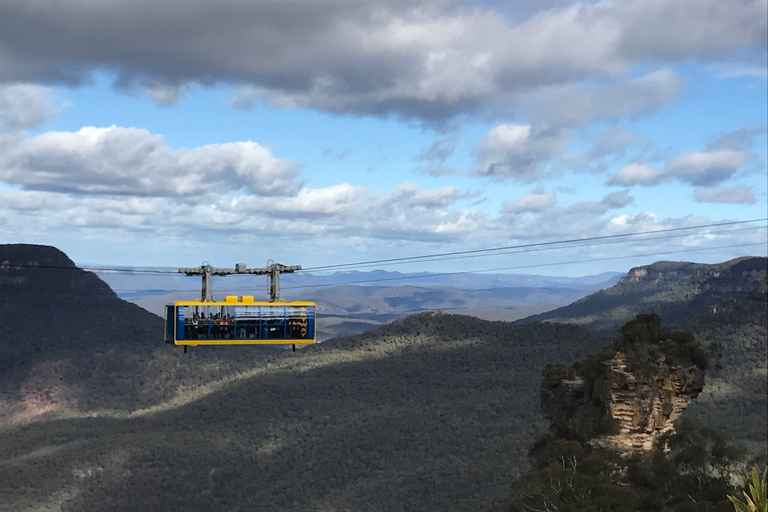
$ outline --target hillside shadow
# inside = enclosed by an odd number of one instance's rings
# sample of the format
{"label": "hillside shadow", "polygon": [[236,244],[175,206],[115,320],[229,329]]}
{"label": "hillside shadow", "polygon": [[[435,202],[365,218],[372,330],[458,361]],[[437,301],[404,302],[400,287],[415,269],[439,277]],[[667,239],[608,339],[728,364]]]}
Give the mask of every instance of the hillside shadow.
{"label": "hillside shadow", "polygon": [[[544,362],[576,360],[600,345],[582,330],[555,325],[547,333],[559,336],[542,339],[541,329],[496,327],[496,336],[486,333],[475,343],[458,342],[425,334],[382,358],[377,353],[386,343],[359,344],[356,351],[375,352],[370,360],[334,363],[298,372],[280,370],[246,380],[178,408],[130,419],[96,418],[51,421],[8,430],[3,450],[2,476],[36,483],[41,495],[50,495],[63,486],[76,485],[79,493],[69,504],[70,510],[186,510],[323,510],[340,509],[376,511],[441,509],[473,510],[486,508],[507,495],[509,482],[524,466],[527,447],[544,426],[537,395]],[[71,468],[101,468],[96,476],[74,477]],[[24,462],[18,456],[58,447],[62,449]],[[318,346],[314,352],[333,354],[336,348]],[[18,491],[10,493],[11,500],[20,499]],[[87,447],[73,444],[87,439]]]}

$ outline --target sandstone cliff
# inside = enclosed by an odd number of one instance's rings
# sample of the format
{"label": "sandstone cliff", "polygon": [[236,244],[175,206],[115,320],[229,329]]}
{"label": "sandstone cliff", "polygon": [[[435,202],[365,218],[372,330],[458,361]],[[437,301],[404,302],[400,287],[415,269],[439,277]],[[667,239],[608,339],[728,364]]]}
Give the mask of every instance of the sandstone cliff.
{"label": "sandstone cliff", "polygon": [[545,371],[541,392],[542,409],[546,417],[552,421],[551,432],[554,436],[581,440],[597,447],[613,449],[624,454],[650,451],[660,436],[674,429],[673,423],[704,388],[702,368],[705,364],[702,350],[689,334],[661,329],[657,315],[644,315],[627,325],[618,341],[598,355],[567,368],[561,365],[549,365]]}
{"label": "sandstone cliff", "polygon": [[682,262],[658,262],[651,265],[633,268],[614,287],[594,293],[567,306],[545,313],[529,317],[523,321],[548,321],[574,323],[593,329],[611,331],[619,327],[639,314],[656,313],[663,315],[665,322],[685,328],[694,318],[717,311],[722,302],[742,301],[753,296],[765,302],[767,282],[768,259],[764,257],[744,257],[717,264],[701,264]]}

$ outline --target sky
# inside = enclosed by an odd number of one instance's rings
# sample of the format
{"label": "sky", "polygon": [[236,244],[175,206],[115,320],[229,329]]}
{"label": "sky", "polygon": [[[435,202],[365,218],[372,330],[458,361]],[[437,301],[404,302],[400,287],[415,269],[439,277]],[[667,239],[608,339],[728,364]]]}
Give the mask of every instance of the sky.
{"label": "sky", "polygon": [[[0,0],[0,242],[56,245],[79,264],[188,267],[207,261],[219,267],[266,265],[267,260],[309,267],[683,228],[768,217],[767,162],[768,3],[764,0],[635,0],[584,2],[565,0],[476,1],[248,0]],[[376,267],[407,272],[503,269],[553,275],[582,275],[621,270],[659,260],[717,262],[743,255],[766,255],[766,221],[670,232],[663,240],[649,235],[544,250]]]}

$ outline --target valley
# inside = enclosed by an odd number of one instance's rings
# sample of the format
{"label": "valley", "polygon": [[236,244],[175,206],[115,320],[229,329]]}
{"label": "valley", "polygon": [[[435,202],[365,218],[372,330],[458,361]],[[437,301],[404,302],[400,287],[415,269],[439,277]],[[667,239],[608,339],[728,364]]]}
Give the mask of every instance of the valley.
{"label": "valley", "polygon": [[[160,342],[161,318],[123,300],[92,274],[79,269],[58,250],[36,246],[1,246],[0,263],[2,378],[0,382],[0,509],[14,511],[51,508],[68,511],[175,510],[488,510],[508,500],[510,483],[528,469],[528,447],[547,430],[538,402],[543,370],[549,364],[569,364],[596,352],[616,337],[609,329],[588,330],[589,323],[554,321],[571,314],[572,306],[548,312],[548,322],[502,322],[444,312],[424,312],[402,316],[328,316],[326,328],[350,329],[344,322],[363,324],[364,332],[330,339],[294,352],[256,347],[204,347],[185,353]],[[766,445],[766,357],[765,258],[751,258],[705,268],[676,280],[655,280],[641,291],[646,297],[677,296],[681,287],[690,295],[676,302],[676,324],[691,327],[702,344],[716,343],[722,358],[707,371],[704,390],[682,415],[726,432],[733,440],[757,453]],[[615,299],[597,301],[587,313],[589,318],[615,318],[615,307],[632,308],[625,278],[617,286],[582,299],[586,303],[610,291]],[[42,319],[31,336],[28,325],[6,321],[33,311]],[[487,316],[509,314],[507,305],[484,309]],[[386,303],[391,288],[369,302]],[[21,259],[41,270],[12,266]],[[44,266],[69,267],[51,275]]]}

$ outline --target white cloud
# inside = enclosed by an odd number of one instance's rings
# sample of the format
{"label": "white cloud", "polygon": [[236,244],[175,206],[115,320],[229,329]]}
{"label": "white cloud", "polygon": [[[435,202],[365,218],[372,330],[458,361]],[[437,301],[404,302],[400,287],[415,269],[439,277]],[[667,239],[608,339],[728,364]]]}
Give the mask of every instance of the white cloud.
{"label": "white cloud", "polygon": [[44,87],[27,84],[5,85],[0,84],[0,131],[6,131],[23,130],[40,125],[56,117],[68,106],[66,103],[54,104],[53,96],[50,90]]}
{"label": "white cloud", "polygon": [[536,123],[572,126],[585,124],[595,119],[610,118],[636,117],[659,110],[675,101],[685,87],[685,80],[669,69],[660,69],[641,76],[627,79],[622,76],[603,84],[595,83],[570,83],[542,88],[520,95],[516,103],[519,110],[525,113]]}
{"label": "white cloud", "polygon": [[550,217],[557,217],[571,219],[575,216],[591,216],[598,217],[613,209],[620,209],[634,202],[634,198],[630,195],[628,190],[619,191],[607,194],[600,201],[594,200],[577,202],[567,206],[558,206],[556,196],[553,192],[537,188],[528,195],[513,201],[505,201],[502,205],[502,214],[538,213]]}
{"label": "white cloud", "polygon": [[606,156],[621,153],[629,146],[642,141],[642,136],[639,134],[620,127],[611,127],[600,132],[595,138],[588,154],[591,159],[602,158]]}
{"label": "white cloud", "polygon": [[508,213],[516,213],[537,212],[554,207],[557,203],[556,195],[553,192],[544,190],[537,190],[519,199],[512,201],[505,201],[502,205],[502,211]]}
{"label": "white cloud", "polygon": [[740,151],[726,150],[719,151],[686,151],[675,157],[666,164],[664,168],[667,174],[689,183],[700,185],[709,185],[720,182],[732,176],[742,166],[748,161],[748,155]]}
{"label": "white cloud", "polygon": [[610,208],[621,208],[626,206],[634,202],[634,198],[629,194],[629,190],[624,190],[607,194],[600,202]]}
{"label": "white cloud", "polygon": [[599,201],[585,201],[574,203],[566,208],[566,216],[579,213],[601,215],[613,209],[619,209],[625,207],[634,202],[634,197],[629,194],[628,190],[621,191],[610,193],[605,196]]}
{"label": "white cloud", "polygon": [[[721,63],[737,55],[749,66],[764,64],[766,37],[766,9],[764,0],[638,0],[585,2],[547,2],[540,10],[505,5],[505,12],[452,0],[369,2],[322,0],[302,3],[240,0],[95,2],[88,0],[66,0],[64,5],[41,0],[0,3],[0,81],[84,83],[96,69],[115,72],[117,86],[147,90],[162,102],[174,101],[189,84],[241,84],[240,104],[256,99],[283,106],[312,108],[341,113],[389,115],[438,121],[463,113],[495,112],[526,91],[589,81],[612,83],[613,79],[645,65],[672,65],[683,62]],[[647,99],[624,96],[629,103],[625,107],[608,97],[606,116],[616,109],[634,112],[636,98],[642,105]]]}
{"label": "white cloud", "polygon": [[[652,212],[609,214],[612,210],[632,201],[626,191],[609,194],[601,199],[525,212],[505,212],[496,219],[478,210],[458,208],[458,203],[468,195],[455,187],[425,189],[411,183],[404,183],[387,193],[378,194],[361,187],[345,184],[317,189],[304,189],[293,197],[268,198],[255,196],[221,197],[206,203],[182,204],[178,198],[77,195],[36,191],[0,191],[0,238],[19,239],[19,226],[24,226],[23,240],[41,243],[60,243],[69,239],[123,248],[139,245],[150,250],[159,239],[166,253],[170,246],[188,256],[193,253],[208,259],[225,250],[228,258],[236,246],[241,254],[264,253],[272,257],[294,253],[297,247],[310,248],[315,262],[321,250],[337,259],[348,252],[362,259],[453,250],[457,247],[480,248],[592,236],[611,235],[706,224],[712,221],[705,217],[661,218]],[[570,250],[563,255],[556,252],[536,253],[534,262],[546,261],[549,254],[556,261],[616,255],[616,245],[611,245],[606,251],[599,246]],[[764,241],[765,231],[751,231],[716,237],[720,246]],[[694,234],[675,241],[665,240],[665,249],[713,244],[710,235]],[[623,253],[658,252],[658,241],[634,240]],[[486,264],[479,260],[469,268],[483,268]]]}
{"label": "white cloud", "polygon": [[732,63],[727,63],[725,64],[719,64],[712,66],[720,78],[728,79],[729,78],[754,77],[765,79],[768,79],[768,68],[764,65],[743,65]]}
{"label": "white cloud", "polygon": [[731,177],[743,166],[749,161],[749,155],[741,151],[727,150],[716,150],[712,151],[686,151],[679,154],[670,160],[661,168],[654,168],[644,161],[636,161],[624,166],[611,177],[607,184],[623,186],[642,185],[648,186],[657,185],[663,182],[675,179],[689,184],[707,186],[719,183]]}
{"label": "white cloud", "polygon": [[148,84],[143,87],[144,91],[158,103],[164,105],[169,105],[176,102],[187,93],[190,87],[188,84],[178,84],[172,85],[159,83],[157,84]]}
{"label": "white cloud", "polygon": [[631,163],[624,166],[612,176],[608,183],[610,185],[656,185],[666,178],[662,169],[656,169],[652,167],[645,161],[639,160]]}
{"label": "white cloud", "polygon": [[743,204],[756,204],[756,198],[754,193],[750,187],[745,185],[738,185],[731,187],[722,187],[710,188],[698,187],[694,189],[694,197],[697,202],[711,202],[720,203]]}
{"label": "white cloud", "polygon": [[569,132],[557,128],[535,129],[528,125],[519,125],[511,124],[501,124],[490,130],[484,139],[479,142],[475,150],[475,163],[473,172],[475,175],[500,178],[508,178],[520,181],[534,181],[550,175],[551,171],[547,165],[548,161],[566,149],[571,143],[571,136]]}
{"label": "white cloud", "polygon": [[747,127],[726,133],[720,136],[707,145],[707,150],[712,151],[729,150],[746,152],[750,150],[758,139],[765,139],[768,134],[766,131],[766,126],[758,127]]}
{"label": "white cloud", "polygon": [[[365,210],[368,193],[367,188],[354,186],[347,183],[340,184],[320,189],[302,189],[293,197],[279,198],[272,203],[273,211],[285,214],[337,214],[341,213],[354,214],[359,214]],[[266,207],[260,201],[258,207]]]}
{"label": "white cloud", "polygon": [[227,192],[243,190],[256,195],[283,195],[297,190],[296,178],[299,168],[297,164],[274,157],[268,148],[251,141],[202,146],[188,150],[175,150],[166,145],[162,137],[143,129],[111,126],[107,128],[86,127],[76,132],[49,132],[29,138],[21,138],[12,143],[7,143],[0,157],[0,180],[29,189],[76,193],[148,196],[182,196],[192,200],[206,196],[217,196]]}
{"label": "white cloud", "polygon": [[434,163],[428,163],[426,164],[420,165],[415,169],[419,173],[436,177],[457,174],[457,170],[455,168]]}
{"label": "white cloud", "polygon": [[458,136],[449,136],[436,141],[428,148],[424,150],[418,155],[417,160],[423,162],[443,163],[452,155],[459,141]]}

